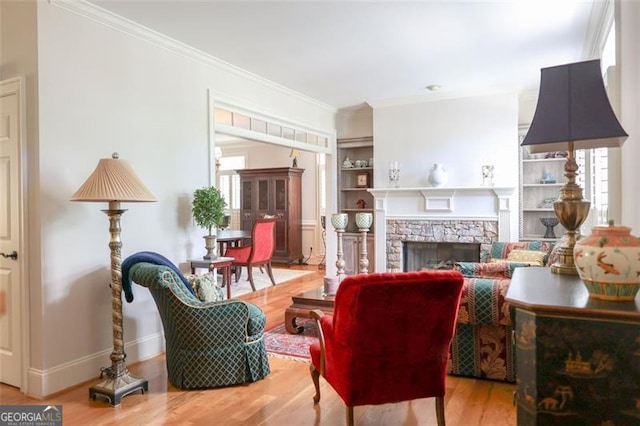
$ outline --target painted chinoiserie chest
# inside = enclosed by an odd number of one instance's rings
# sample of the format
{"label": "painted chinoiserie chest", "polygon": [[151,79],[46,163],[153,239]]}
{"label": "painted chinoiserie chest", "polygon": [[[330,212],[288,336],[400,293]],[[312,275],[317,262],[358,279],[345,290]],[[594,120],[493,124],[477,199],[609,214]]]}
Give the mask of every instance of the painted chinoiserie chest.
{"label": "painted chinoiserie chest", "polygon": [[516,377],[516,393],[518,425],[619,425],[640,424],[640,305],[638,301],[616,302],[590,298],[584,284],[578,276],[553,274],[548,267],[519,268],[515,271],[506,297],[515,323]]}

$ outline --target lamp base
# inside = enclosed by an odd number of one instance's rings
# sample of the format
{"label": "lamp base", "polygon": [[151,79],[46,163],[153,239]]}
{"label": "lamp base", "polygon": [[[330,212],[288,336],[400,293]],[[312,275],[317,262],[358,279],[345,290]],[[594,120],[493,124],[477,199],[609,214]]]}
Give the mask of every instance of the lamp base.
{"label": "lamp base", "polygon": [[118,369],[122,371],[116,375],[112,375],[113,368],[106,368],[104,374],[108,375],[107,378],[89,389],[89,396],[91,400],[95,400],[99,396],[103,397],[109,400],[110,404],[114,407],[120,405],[121,398],[136,391],[140,390],[143,394],[148,391],[148,381],[134,376],[127,370],[126,366],[123,365]]}
{"label": "lamp base", "polygon": [[551,269],[552,273],[558,274],[569,275],[578,275],[578,271],[576,269],[574,261],[573,252],[573,248],[566,245],[562,245],[558,250],[558,260],[551,265]]}

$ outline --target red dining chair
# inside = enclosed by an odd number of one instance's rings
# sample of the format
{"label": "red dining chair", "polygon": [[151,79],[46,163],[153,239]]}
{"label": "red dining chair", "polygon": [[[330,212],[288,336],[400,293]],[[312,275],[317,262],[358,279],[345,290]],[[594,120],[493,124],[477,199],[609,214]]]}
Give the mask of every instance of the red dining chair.
{"label": "red dining chair", "polygon": [[275,249],[275,230],[276,218],[264,218],[255,220],[252,229],[252,234],[251,245],[247,245],[238,247],[227,247],[224,257],[234,257],[232,264],[235,270],[236,283],[238,282],[241,272],[243,266],[246,266],[248,271],[248,279],[253,291],[256,291],[252,274],[253,266],[264,266],[269,277],[274,286],[275,282],[272,272],[271,260]]}
{"label": "red dining chair", "polygon": [[339,285],[335,298],[333,315],[325,314],[318,310],[311,311],[311,315],[318,325],[319,341],[310,345],[311,363],[310,369],[315,388],[314,404],[320,401],[319,377],[323,376],[343,400],[347,409],[347,425],[354,425],[353,406],[374,405],[435,397],[438,426],[444,426],[444,400],[448,353],[455,328],[463,284],[463,277],[460,272],[451,270],[429,270],[417,272],[363,274],[348,276]]}

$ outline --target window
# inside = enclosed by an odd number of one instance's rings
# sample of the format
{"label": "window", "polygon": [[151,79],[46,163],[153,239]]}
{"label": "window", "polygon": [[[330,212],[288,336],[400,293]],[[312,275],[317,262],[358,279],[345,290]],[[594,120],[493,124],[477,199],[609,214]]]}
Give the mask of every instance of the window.
{"label": "window", "polygon": [[246,162],[245,156],[239,155],[234,156],[222,156],[220,159],[220,166],[218,170],[218,187],[227,203],[227,211],[231,218],[231,228],[238,228],[233,224],[238,224],[240,205],[240,176],[234,171],[237,169],[244,169]]}
{"label": "window", "polygon": [[317,154],[317,163],[318,185],[318,201],[319,211],[321,216],[326,214],[326,154]]}
{"label": "window", "polygon": [[[577,183],[585,190],[585,198],[590,200],[592,212],[597,216],[591,218],[592,225],[599,225],[606,224],[608,220],[609,202],[609,157],[607,148],[599,148],[590,150],[577,150],[576,157],[581,172],[577,179]],[[616,65],[615,56],[615,22],[609,32],[601,56],[601,63],[604,83],[606,87],[608,82],[607,71],[612,67]]]}
{"label": "window", "polygon": [[265,116],[257,117],[257,113],[242,113],[221,107],[214,107],[214,119],[216,124],[255,132],[261,135],[273,136],[288,141],[294,141],[310,145],[327,148],[329,144],[329,137],[314,131],[283,124],[279,122],[274,118]]}

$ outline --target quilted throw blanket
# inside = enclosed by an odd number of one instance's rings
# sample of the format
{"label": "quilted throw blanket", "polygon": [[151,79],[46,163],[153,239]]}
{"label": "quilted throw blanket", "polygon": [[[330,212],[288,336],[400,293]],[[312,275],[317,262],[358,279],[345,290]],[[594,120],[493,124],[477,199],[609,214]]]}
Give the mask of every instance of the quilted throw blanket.
{"label": "quilted throw blanket", "polygon": [[[180,271],[170,260],[158,253],[147,251],[142,251],[131,255],[122,262],[122,285],[126,301],[130,303],[134,300],[132,291],[131,280],[129,272],[131,267],[136,263],[143,262],[166,266],[173,270],[184,283],[189,282]],[[193,288],[189,285],[184,286],[195,296]]]}

